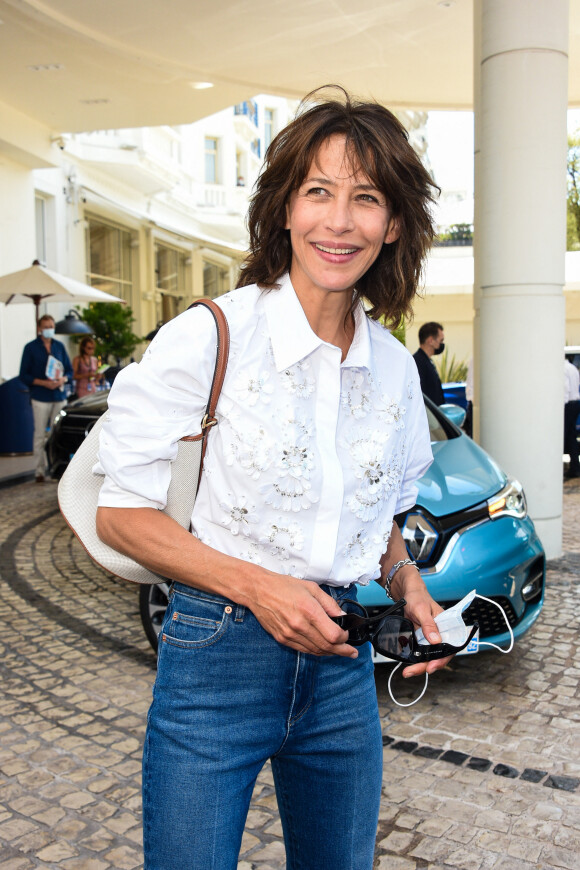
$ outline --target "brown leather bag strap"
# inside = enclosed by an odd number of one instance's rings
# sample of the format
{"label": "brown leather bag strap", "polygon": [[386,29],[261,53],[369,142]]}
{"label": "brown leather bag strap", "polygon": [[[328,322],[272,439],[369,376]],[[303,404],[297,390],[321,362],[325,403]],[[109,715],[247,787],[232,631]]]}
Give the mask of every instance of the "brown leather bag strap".
{"label": "brown leather bag strap", "polygon": [[207,441],[206,436],[210,428],[218,423],[215,414],[217,404],[221,391],[226,372],[229,353],[230,339],[228,322],[221,308],[212,299],[200,299],[191,304],[189,308],[201,305],[209,309],[214,319],[217,333],[216,362],[208,403],[201,425],[201,431],[203,442],[200,469],[200,479],[202,470]]}

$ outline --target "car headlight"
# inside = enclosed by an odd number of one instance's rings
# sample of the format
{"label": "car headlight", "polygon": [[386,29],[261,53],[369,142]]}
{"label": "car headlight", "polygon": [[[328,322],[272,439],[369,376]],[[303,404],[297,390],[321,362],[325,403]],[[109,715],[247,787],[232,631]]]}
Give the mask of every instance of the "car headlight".
{"label": "car headlight", "polygon": [[53,427],[55,427],[61,423],[63,419],[67,414],[66,410],[62,409],[55,417],[53,421]]}
{"label": "car headlight", "polygon": [[517,518],[524,518],[527,514],[527,505],[522,485],[516,480],[510,479],[504,488],[494,496],[487,500],[489,515],[492,520],[502,516],[509,516]]}

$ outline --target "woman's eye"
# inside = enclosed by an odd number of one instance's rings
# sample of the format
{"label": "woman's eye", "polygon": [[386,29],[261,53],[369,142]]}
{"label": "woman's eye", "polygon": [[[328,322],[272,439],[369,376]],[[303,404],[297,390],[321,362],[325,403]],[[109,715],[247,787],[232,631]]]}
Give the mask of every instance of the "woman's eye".
{"label": "woman's eye", "polygon": [[307,190],[307,195],[318,196],[322,196],[327,194],[327,190],[321,187],[313,187]]}
{"label": "woman's eye", "polygon": [[358,198],[360,202],[361,201],[370,203],[375,204],[380,204],[379,200],[376,196],[369,194],[360,194]]}

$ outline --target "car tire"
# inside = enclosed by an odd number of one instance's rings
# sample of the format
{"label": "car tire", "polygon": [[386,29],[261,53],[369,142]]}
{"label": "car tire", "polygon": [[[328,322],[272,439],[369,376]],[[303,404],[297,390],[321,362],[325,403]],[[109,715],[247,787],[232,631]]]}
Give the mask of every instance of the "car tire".
{"label": "car tire", "polygon": [[162,626],[164,617],[168,602],[170,584],[166,582],[159,584],[141,584],[139,592],[139,606],[141,619],[145,633],[153,649],[157,652],[158,644],[158,636]]}

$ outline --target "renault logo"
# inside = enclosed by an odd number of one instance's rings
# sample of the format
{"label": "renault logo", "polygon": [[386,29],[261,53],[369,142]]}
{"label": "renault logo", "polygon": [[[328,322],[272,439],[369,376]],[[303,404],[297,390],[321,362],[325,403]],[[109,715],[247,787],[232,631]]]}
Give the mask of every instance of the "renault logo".
{"label": "renault logo", "polygon": [[439,535],[432,525],[428,522],[424,516],[415,513],[407,515],[402,531],[402,536],[413,559],[419,562],[424,562],[429,559],[434,549]]}

